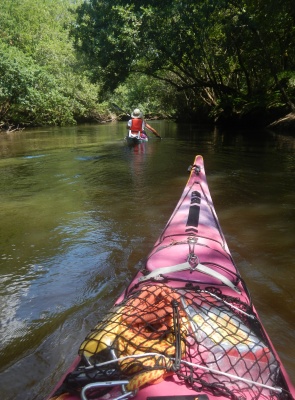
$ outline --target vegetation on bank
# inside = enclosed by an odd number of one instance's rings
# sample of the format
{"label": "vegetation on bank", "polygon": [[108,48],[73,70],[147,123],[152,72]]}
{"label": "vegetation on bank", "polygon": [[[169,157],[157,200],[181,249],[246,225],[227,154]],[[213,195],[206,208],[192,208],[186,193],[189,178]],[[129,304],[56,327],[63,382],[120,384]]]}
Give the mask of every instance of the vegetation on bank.
{"label": "vegetation on bank", "polygon": [[294,0],[270,0],[258,3],[252,0],[171,0],[130,2],[126,0],[13,0],[0,0],[0,126],[66,125],[86,121],[105,121],[111,119],[116,110],[110,104],[115,103],[128,112],[135,106],[141,107],[146,115],[180,119],[221,123],[258,124],[264,126],[295,110],[295,13]]}
{"label": "vegetation on bank", "polygon": [[69,38],[69,25],[74,23],[75,17],[73,11],[81,1],[59,0],[0,0],[0,21],[1,25],[0,46],[0,124],[7,129],[13,129],[18,126],[65,125],[72,124],[86,120],[100,120],[105,118],[106,104],[99,100],[100,86],[91,82],[82,62],[78,60],[76,53],[73,47],[73,40]]}

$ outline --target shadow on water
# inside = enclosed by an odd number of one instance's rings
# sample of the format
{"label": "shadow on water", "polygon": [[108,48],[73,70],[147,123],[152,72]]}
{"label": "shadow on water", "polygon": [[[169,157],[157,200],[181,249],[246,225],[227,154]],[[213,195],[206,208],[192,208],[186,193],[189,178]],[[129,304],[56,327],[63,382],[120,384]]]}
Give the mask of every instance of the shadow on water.
{"label": "shadow on water", "polygon": [[203,154],[212,197],[224,232],[233,255],[242,275],[245,279],[266,328],[291,376],[295,375],[294,323],[295,319],[293,291],[295,276],[291,261],[294,257],[294,200],[295,141],[293,137],[263,132],[220,132],[192,125],[161,121],[150,122],[164,139],[160,141],[152,136],[149,142],[130,148],[123,141],[126,132],[125,123],[115,123],[104,125],[88,125],[70,128],[41,129],[0,136],[0,215],[1,219],[0,236],[1,247],[0,270],[1,319],[0,334],[0,381],[3,400],[43,399],[75,355],[80,344],[101,313],[105,312],[138,269],[164,227],[178,200],[188,177],[187,168],[193,161],[196,154]]}

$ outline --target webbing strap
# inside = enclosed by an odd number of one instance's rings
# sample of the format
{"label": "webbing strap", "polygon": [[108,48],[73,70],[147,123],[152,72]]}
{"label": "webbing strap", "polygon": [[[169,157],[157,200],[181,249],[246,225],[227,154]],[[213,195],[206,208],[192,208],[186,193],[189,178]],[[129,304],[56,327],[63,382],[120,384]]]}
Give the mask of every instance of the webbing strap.
{"label": "webbing strap", "polygon": [[139,278],[139,282],[142,282],[150,279],[151,278],[157,277],[161,275],[164,275],[170,273],[181,271],[185,270],[192,269],[191,265],[187,262],[184,263],[180,264],[178,264],[173,266],[163,267],[155,270],[151,272],[147,275]]}
{"label": "webbing strap", "polygon": [[218,279],[222,282],[227,286],[234,290],[236,292],[240,294],[241,294],[241,291],[226,277],[220,273],[204,265],[199,263],[196,268],[196,270],[197,270]]}
{"label": "webbing strap", "polygon": [[216,271],[211,268],[200,263],[196,267],[192,267],[188,262],[184,262],[186,263],[178,264],[173,266],[163,267],[155,270],[149,273],[148,275],[140,277],[138,280],[139,282],[143,282],[152,278],[159,277],[159,276],[175,272],[186,270],[198,271],[206,274],[215,278],[219,280],[227,286],[234,290],[236,292],[240,294],[241,293],[239,289],[226,277],[220,273]]}

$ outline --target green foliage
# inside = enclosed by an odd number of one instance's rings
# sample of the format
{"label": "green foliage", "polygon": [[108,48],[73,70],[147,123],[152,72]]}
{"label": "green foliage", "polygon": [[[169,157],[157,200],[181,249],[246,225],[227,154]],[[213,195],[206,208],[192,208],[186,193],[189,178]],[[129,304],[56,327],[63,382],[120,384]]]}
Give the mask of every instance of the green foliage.
{"label": "green foliage", "polygon": [[0,121],[9,121],[16,124],[29,125],[60,125],[73,124],[78,121],[98,118],[102,108],[98,103],[99,85],[90,83],[86,73],[82,70],[80,61],[77,60],[72,41],[69,37],[67,26],[74,20],[73,11],[77,5],[73,0],[53,0],[1,0],[0,19],[1,26],[0,47]]}
{"label": "green foliage", "polygon": [[168,115],[176,116],[203,113],[217,115],[224,110],[234,113],[243,113],[251,107],[261,106],[265,107],[284,106],[294,109],[295,31],[295,15],[294,0],[270,0],[266,1],[244,0],[144,0],[133,2],[126,0],[0,0],[0,119],[18,123],[35,125],[46,124],[67,124],[89,119],[99,119],[106,107],[102,100],[111,100],[130,110],[139,104],[147,114]]}
{"label": "green foliage", "polygon": [[173,87],[167,87],[165,82],[160,80],[151,78],[145,75],[139,74],[133,74],[128,77],[124,84],[119,85],[112,95],[110,100],[116,104],[120,105],[122,109],[130,112],[135,108],[139,107],[143,111],[145,115],[154,115],[164,117],[170,117],[175,114],[176,106],[176,102],[175,91]]}
{"label": "green foliage", "polygon": [[85,54],[94,79],[102,80],[105,87],[113,89],[131,75],[136,73],[163,80],[178,92],[183,92],[182,99],[187,99],[188,108],[193,109],[203,104],[211,108],[230,108],[240,113],[249,104],[267,104],[276,101],[279,93],[281,103],[293,107],[293,96],[291,86],[281,84],[280,74],[287,69],[294,70],[295,58],[295,22],[294,0],[270,0],[266,2],[250,0],[184,0],[163,1],[147,0],[131,3],[127,0],[104,1],[100,0],[90,0],[77,9],[77,24],[71,30],[77,49]]}

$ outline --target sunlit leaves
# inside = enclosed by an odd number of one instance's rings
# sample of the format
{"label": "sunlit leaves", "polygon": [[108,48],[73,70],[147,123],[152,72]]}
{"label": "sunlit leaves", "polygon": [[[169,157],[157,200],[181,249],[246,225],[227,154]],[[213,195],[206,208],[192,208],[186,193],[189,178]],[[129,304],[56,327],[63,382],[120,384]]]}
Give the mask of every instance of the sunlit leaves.
{"label": "sunlit leaves", "polygon": [[0,39],[0,121],[8,121],[27,125],[70,124],[95,116],[99,94],[98,86],[90,83],[86,74],[81,67],[81,61],[77,60],[72,41],[69,37],[68,25],[75,22],[75,16],[72,11],[83,1],[63,0],[1,0],[0,19],[1,28]]}
{"label": "sunlit leaves", "polygon": [[[170,84],[180,90],[193,93],[195,99],[201,99],[212,106],[231,103],[237,109],[258,96],[264,102],[272,87],[279,85],[279,72],[288,65],[294,65],[294,20],[295,22],[293,0],[271,0],[267,2],[250,0],[198,0],[143,1],[131,3],[127,0],[102,1],[90,0],[87,6],[83,5],[78,12],[78,20],[90,17],[89,27],[79,28],[73,32],[79,44],[78,49],[86,54],[94,76],[104,80],[106,87],[114,88],[132,73],[140,73],[161,78],[165,77]],[[89,52],[89,39],[85,40],[87,30],[90,37],[95,39],[95,48]],[[103,68],[96,68],[95,64]]]}

